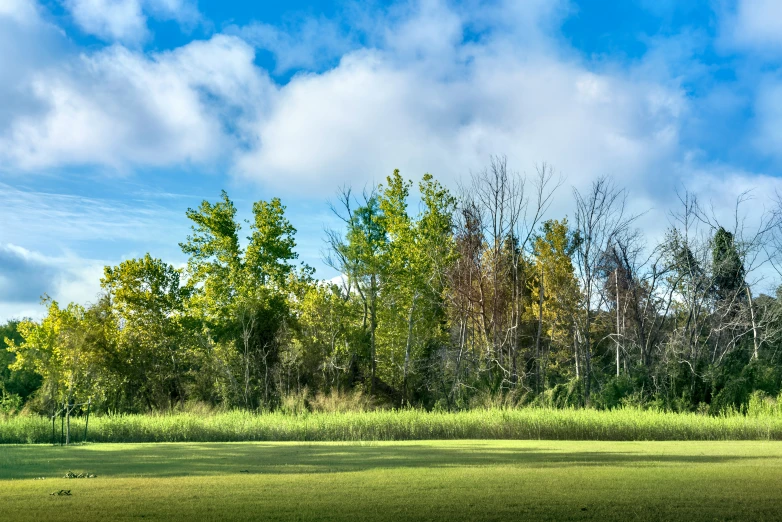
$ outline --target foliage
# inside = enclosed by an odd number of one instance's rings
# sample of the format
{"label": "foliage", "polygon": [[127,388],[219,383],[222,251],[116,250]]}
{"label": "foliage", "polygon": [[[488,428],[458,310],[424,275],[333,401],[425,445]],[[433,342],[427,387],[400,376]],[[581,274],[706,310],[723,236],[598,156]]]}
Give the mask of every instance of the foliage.
{"label": "foliage", "polygon": [[628,406],[717,415],[759,407],[759,396],[777,397],[782,390],[782,286],[774,296],[758,294],[756,269],[774,256],[771,234],[782,226],[782,212],[772,213],[754,233],[738,224],[729,231],[701,209],[692,195],[684,194],[663,241],[649,245],[625,208],[626,192],[605,176],[583,191],[574,190],[575,215],[552,220],[545,216],[559,184],[545,165],[532,178],[509,170],[505,158],[493,158],[487,170],[477,172],[456,196],[427,173],[416,183],[397,171],[359,196],[344,188],[334,209],[343,227],[327,232],[327,260],[340,276],[318,281],[309,266],[296,267],[296,231],[278,197],[252,203],[250,220],[239,222],[237,208],[226,192],[185,212],[193,227],[180,246],[188,260],[185,268],[177,268],[149,254],[105,268],[100,295],[92,305],[61,305],[45,297],[46,315],[40,320],[9,321],[0,331],[0,412],[50,412],[63,403],[91,401],[93,411],[119,413],[178,411],[187,404],[200,403],[216,410],[285,411],[299,415],[312,411],[361,411],[376,408],[418,408],[442,412],[529,405],[562,408],[589,406],[607,411]]}
{"label": "foliage", "polygon": [[31,370],[41,376],[42,381],[39,398],[42,407],[48,410],[54,407],[53,403],[85,402],[94,395],[101,354],[90,341],[90,335],[94,318],[81,306],[72,304],[62,309],[55,300],[47,299],[48,307],[48,315],[39,323],[27,320],[19,323],[17,329],[23,341],[8,343],[8,349],[15,354],[15,360],[10,366],[10,370]]}
{"label": "foliage", "polygon": [[39,375],[30,369],[23,369],[11,370],[10,366],[15,362],[15,354],[8,349],[9,344],[22,342],[23,338],[17,329],[21,321],[11,320],[4,325],[0,325],[0,413],[10,413],[20,410],[24,402],[28,400],[41,385],[41,379]]}

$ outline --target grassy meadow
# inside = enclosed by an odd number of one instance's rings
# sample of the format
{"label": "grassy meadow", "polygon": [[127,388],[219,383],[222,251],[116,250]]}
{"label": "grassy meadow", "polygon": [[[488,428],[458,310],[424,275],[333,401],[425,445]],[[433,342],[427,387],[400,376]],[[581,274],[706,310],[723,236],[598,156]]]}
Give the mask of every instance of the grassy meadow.
{"label": "grassy meadow", "polygon": [[[0,503],[6,520],[389,520],[512,520],[778,520],[782,507],[782,442],[754,442],[444,441],[353,443],[254,443],[92,444],[68,447],[11,444],[0,449]],[[94,473],[96,478],[62,479],[68,471]],[[67,496],[50,495],[59,490],[70,490]]]}
{"label": "grassy meadow", "polygon": [[[712,416],[629,409],[607,411],[535,409],[476,410],[453,413],[412,410],[293,414],[234,412],[187,412],[153,415],[91,416],[87,444],[82,444],[84,418],[71,419],[72,446],[51,446],[51,421],[44,417],[18,415],[0,418],[0,505],[5,520],[227,520],[662,520],[777,520],[782,512],[782,417],[774,412]],[[95,478],[64,478],[67,472],[93,474]],[[64,490],[71,494],[51,495]]]}
{"label": "grassy meadow", "polygon": [[[418,410],[382,410],[361,412],[309,413],[294,415],[279,413],[256,414],[243,411],[220,413],[180,413],[153,415],[92,416],[89,420],[88,442],[228,442],[251,441],[390,441],[415,440],[493,439],[598,440],[613,441],[676,440],[782,440],[782,416],[774,412],[752,415],[735,414],[718,416],[633,409],[610,410],[525,408],[475,410],[449,413]],[[0,418],[0,443],[51,443],[53,438],[51,420],[45,417],[20,415]],[[72,439],[78,442],[84,438],[84,417],[73,417],[71,421]],[[55,438],[59,441],[60,423],[58,418]]]}

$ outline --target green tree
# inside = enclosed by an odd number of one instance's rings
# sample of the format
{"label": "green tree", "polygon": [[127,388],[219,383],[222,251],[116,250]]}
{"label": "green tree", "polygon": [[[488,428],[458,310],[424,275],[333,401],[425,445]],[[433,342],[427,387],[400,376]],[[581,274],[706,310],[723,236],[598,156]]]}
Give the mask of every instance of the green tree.
{"label": "green tree", "polygon": [[727,231],[722,227],[718,227],[713,240],[712,254],[713,270],[713,288],[718,300],[736,299],[737,294],[743,290],[745,270],[732,233]]}
{"label": "green tree", "polygon": [[342,391],[355,384],[357,377],[357,366],[363,339],[363,331],[357,321],[361,316],[363,306],[358,298],[339,285],[335,284],[313,284],[307,286],[300,298],[296,300],[297,330],[295,341],[301,348],[305,359],[303,363],[310,384],[325,392],[335,389]]}
{"label": "green tree", "polygon": [[[256,202],[253,206],[253,220],[250,225],[249,244],[243,250],[239,241],[240,224],[236,221],[236,208],[226,193],[222,191],[221,200],[214,204],[204,201],[198,209],[188,209],[187,216],[193,222],[192,233],[180,247],[188,256],[188,286],[192,292],[189,304],[190,312],[202,322],[204,333],[216,347],[211,353],[222,359],[215,364],[227,370],[229,383],[219,386],[225,390],[232,390],[224,399],[239,400],[248,408],[272,401],[273,384],[271,372],[279,357],[279,334],[289,315],[288,294],[285,285],[292,270],[291,262],[296,258],[294,237],[295,229],[284,216],[285,208],[276,197],[269,202]],[[233,354],[227,347],[233,345]],[[233,356],[239,354],[239,361]]]}
{"label": "green tree", "polygon": [[[573,346],[574,326],[573,318],[577,315],[580,292],[572,261],[574,246],[566,218],[561,220],[548,220],[542,224],[542,234],[536,237],[533,244],[533,262],[532,271],[534,275],[530,290],[531,297],[529,315],[535,318],[538,323],[536,339],[536,356],[541,382],[548,371],[567,376],[568,370],[566,363],[575,359],[575,354],[571,353],[570,346]],[[548,349],[544,355],[541,345],[543,335],[548,341]],[[576,360],[576,374],[578,377],[578,368]]]}
{"label": "green tree", "polygon": [[19,343],[24,340],[18,330],[20,320],[10,320],[0,327],[0,412],[18,410],[22,405],[41,385],[41,377],[34,372],[28,369],[11,370],[10,366],[15,362],[15,354],[7,349],[10,343]]}
{"label": "green tree", "polygon": [[251,234],[245,255],[245,269],[249,272],[246,276],[247,282],[250,286],[261,285],[274,285],[280,288],[284,287],[288,277],[292,272],[293,268],[290,262],[299,256],[294,250],[296,245],[294,238],[296,230],[287,220],[284,216],[285,208],[278,198],[273,198],[270,202],[258,201],[253,204],[253,210],[254,220],[251,225]]}
{"label": "green tree", "polygon": [[114,267],[106,267],[101,283],[110,303],[113,322],[117,327],[115,334],[115,354],[119,367],[117,372],[127,390],[127,397],[139,397],[151,410],[170,406],[185,399],[185,385],[183,381],[189,365],[190,351],[189,333],[185,323],[184,306],[189,290],[180,284],[180,270],[146,254],[143,258],[127,260]]}
{"label": "green tree", "polygon": [[88,341],[89,328],[85,309],[79,305],[71,303],[65,308],[61,308],[56,301],[46,298],[44,302],[48,305],[48,313],[39,323],[29,320],[21,321],[17,328],[22,340],[18,342],[9,339],[8,349],[15,354],[15,360],[10,367],[12,371],[31,370],[42,377],[42,385],[39,391],[40,406],[49,411],[53,404],[70,404],[76,401],[82,402],[92,398],[95,392],[94,383],[100,372],[100,363],[99,356]]}
{"label": "green tree", "polygon": [[[454,257],[452,216],[455,204],[454,197],[427,173],[419,184],[423,212],[413,218],[407,212],[409,193],[412,182],[403,179],[397,169],[388,179],[386,187],[381,189],[380,206],[384,216],[389,239],[385,253],[386,280],[384,300],[388,303],[386,310],[389,318],[386,333],[392,345],[390,361],[392,370],[401,367],[402,399],[409,402],[409,376],[415,371],[414,364],[426,347],[441,339],[444,334],[445,319],[443,301],[446,271]],[[399,352],[395,346],[404,346],[401,364],[394,355]]]}
{"label": "green tree", "polygon": [[364,195],[364,203],[353,211],[352,205],[353,201],[350,190],[344,190],[341,199],[345,213],[339,214],[346,224],[345,235],[330,231],[329,242],[333,256],[328,261],[330,265],[342,273],[347,279],[349,292],[355,289],[362,303],[362,328],[367,334],[369,347],[370,381],[370,393],[374,392],[377,376],[377,335],[379,298],[386,268],[388,237],[385,220],[377,195],[373,192]]}

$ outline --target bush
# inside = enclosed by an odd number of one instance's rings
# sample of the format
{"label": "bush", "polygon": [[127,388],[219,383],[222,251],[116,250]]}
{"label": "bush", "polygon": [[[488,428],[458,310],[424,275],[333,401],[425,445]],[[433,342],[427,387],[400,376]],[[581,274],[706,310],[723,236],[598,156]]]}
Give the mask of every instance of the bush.
{"label": "bush", "polygon": [[597,407],[605,409],[613,409],[620,406],[624,403],[625,399],[632,395],[635,388],[635,382],[628,376],[622,375],[618,377],[613,377],[600,389],[599,393],[594,396],[595,404]]}
{"label": "bush", "polygon": [[22,407],[24,401],[19,395],[11,393],[6,393],[5,389],[0,389],[0,414],[13,414],[19,412]]}
{"label": "bush", "polygon": [[768,396],[768,395],[761,391],[756,391],[751,394],[747,405],[746,412],[747,416],[756,417],[771,415],[782,415],[782,393],[776,398]]}
{"label": "bush", "polygon": [[526,400],[526,392],[520,388],[509,390],[499,390],[495,391],[485,390],[480,391],[470,398],[468,409],[476,409],[483,410],[515,408],[523,404]]}
{"label": "bush", "polygon": [[281,397],[280,410],[283,413],[291,415],[299,415],[308,412],[307,401],[308,389],[305,387],[302,391],[290,393]]}
{"label": "bush", "polygon": [[573,408],[582,406],[585,400],[584,393],[583,380],[575,378],[566,383],[558,384],[551,388],[547,389],[536,399],[535,404],[537,406],[549,408]]}
{"label": "bush", "polygon": [[309,401],[309,407],[312,412],[334,413],[357,412],[363,412],[375,410],[379,407],[374,401],[371,396],[365,394],[360,390],[356,390],[348,392],[341,392],[337,389],[333,389],[327,394],[319,393]]}

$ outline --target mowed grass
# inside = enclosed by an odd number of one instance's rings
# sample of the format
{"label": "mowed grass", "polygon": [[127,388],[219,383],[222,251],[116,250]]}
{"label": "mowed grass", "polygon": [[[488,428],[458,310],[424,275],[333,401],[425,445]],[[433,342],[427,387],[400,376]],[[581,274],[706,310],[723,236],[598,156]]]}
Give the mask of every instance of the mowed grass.
{"label": "mowed grass", "polygon": [[[12,445],[0,447],[0,519],[7,520],[447,520],[779,520],[782,515],[782,442],[662,442],[468,441],[464,440],[356,443],[215,443],[95,444],[67,447]],[[96,479],[61,479],[67,471],[95,473]],[[70,490],[72,496],[50,496],[51,491]]]}

